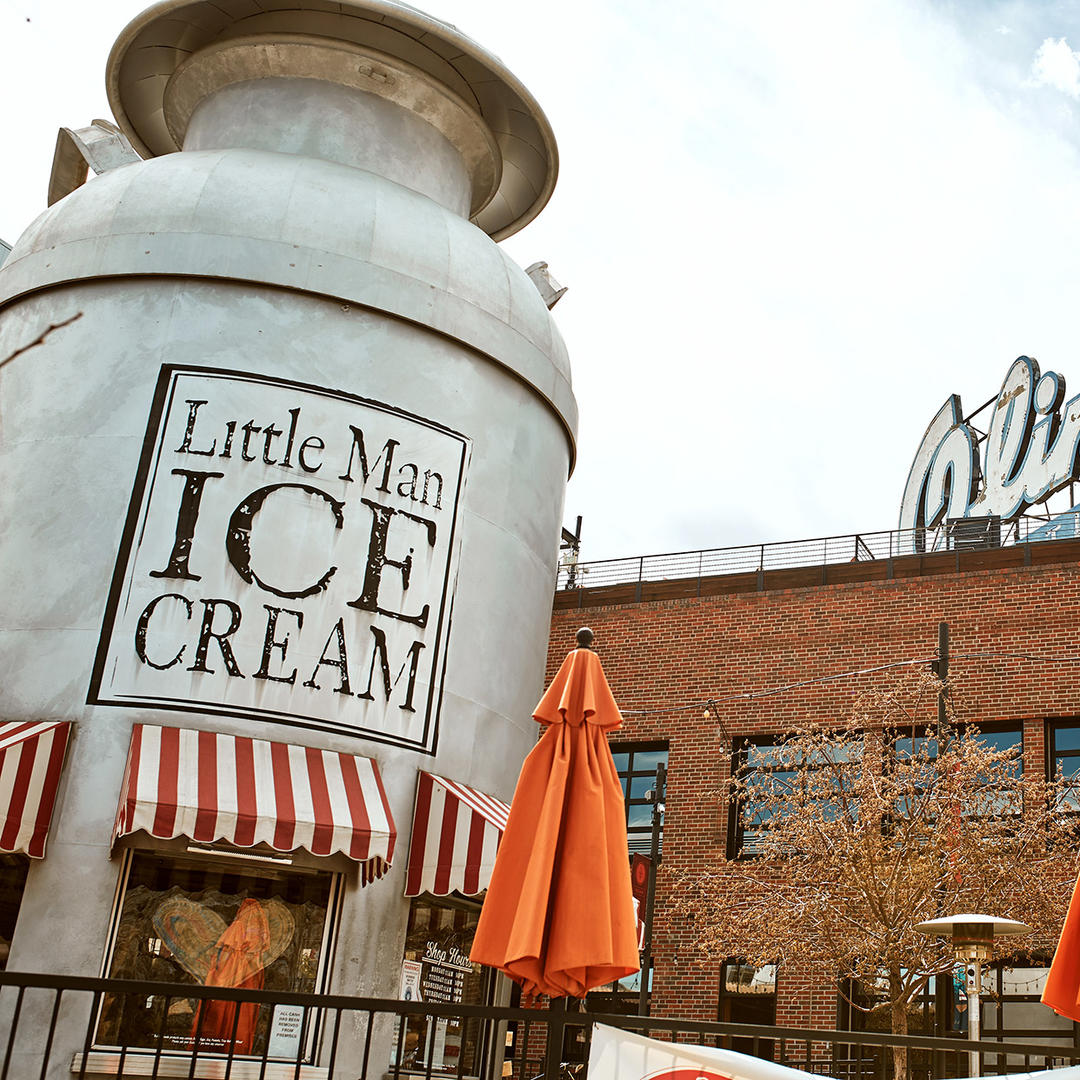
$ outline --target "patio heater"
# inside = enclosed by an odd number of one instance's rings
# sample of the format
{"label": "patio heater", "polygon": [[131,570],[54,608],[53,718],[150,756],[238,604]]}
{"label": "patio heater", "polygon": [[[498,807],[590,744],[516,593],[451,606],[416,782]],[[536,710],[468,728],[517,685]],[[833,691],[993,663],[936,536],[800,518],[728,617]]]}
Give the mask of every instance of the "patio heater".
{"label": "patio heater", "polygon": [[[963,913],[922,922],[915,925],[914,929],[929,936],[949,936],[952,942],[955,958],[965,964],[969,980],[968,987],[969,1040],[978,1042],[981,1038],[981,1018],[980,1003],[982,984],[982,965],[992,959],[995,938],[1032,932],[1032,928],[1021,922],[979,914]],[[971,1050],[969,1056],[970,1077],[980,1077],[980,1059],[978,1050]]]}

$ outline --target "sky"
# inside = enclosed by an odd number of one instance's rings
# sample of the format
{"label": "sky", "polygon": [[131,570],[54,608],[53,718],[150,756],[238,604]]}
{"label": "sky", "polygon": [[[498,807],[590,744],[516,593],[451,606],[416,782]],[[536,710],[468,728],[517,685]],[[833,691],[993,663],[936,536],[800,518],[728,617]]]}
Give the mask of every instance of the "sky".
{"label": "sky", "polygon": [[[553,312],[569,348],[581,417],[577,467],[568,487],[565,521],[583,517],[581,558],[591,560],[896,528],[906,475],[927,424],[951,392],[970,410],[995,395],[1013,358],[1025,353],[1066,378],[1069,396],[1080,390],[1080,10],[1066,2],[865,0],[716,0],[663,5],[636,0],[550,0],[544,5],[496,0],[432,0],[424,9],[458,27],[501,58],[541,102],[559,140],[561,172],[554,196],[538,219],[503,245],[523,267],[542,259],[568,291]],[[56,129],[110,116],[104,90],[104,66],[114,37],[146,4],[136,0],[0,0],[0,91],[3,95],[4,168],[0,185],[0,237],[11,244],[44,207]]]}

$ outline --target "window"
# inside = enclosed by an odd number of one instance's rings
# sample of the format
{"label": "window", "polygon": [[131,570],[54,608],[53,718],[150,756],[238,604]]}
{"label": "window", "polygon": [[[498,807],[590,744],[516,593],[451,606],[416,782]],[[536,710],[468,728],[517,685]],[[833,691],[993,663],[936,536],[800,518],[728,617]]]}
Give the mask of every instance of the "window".
{"label": "window", "polygon": [[[1014,748],[1023,749],[1022,725],[1015,722],[991,722],[974,725],[979,731],[979,741],[995,751],[1006,751]],[[929,730],[915,731],[908,729],[903,731],[897,739],[895,744],[897,755],[903,758],[917,757],[925,750],[926,759],[931,762],[937,760],[937,738]],[[965,724],[957,724],[950,727],[953,733],[962,735],[969,726]],[[1018,757],[1015,770],[1019,772],[1022,763]]]}
{"label": "window", "polygon": [[[983,971],[982,1037],[986,1039],[1040,1043],[1069,1046],[1080,1045],[1080,1030],[1067,1018],[1058,1015],[1041,1003],[1041,996],[1048,972],[1048,960],[1034,960],[1032,966],[1010,967],[995,965]],[[1019,1070],[1027,1066],[1020,1058],[1010,1056],[1003,1060],[987,1059],[987,1066],[995,1071],[1008,1072]]]}
{"label": "window", "polygon": [[[722,964],[719,992],[718,1017],[719,1022],[770,1026],[776,1023],[776,999],[777,965],[769,965],[758,968],[735,960]],[[774,1060],[774,1044],[772,1039],[759,1039],[756,1044],[754,1038],[723,1036],[720,1042],[725,1048],[770,1060]]]}
{"label": "window", "polygon": [[[620,777],[625,802],[629,852],[633,855],[649,856],[651,852],[653,802],[647,797],[655,787],[657,766],[668,762],[668,746],[661,742],[635,744],[613,744],[611,748],[614,762]],[[590,1011],[632,1015],[638,1012],[641,984],[641,973],[637,972],[620,980],[598,988],[588,994],[587,1007]],[[568,1060],[584,1060],[585,1047],[567,1047]],[[652,967],[650,967],[646,994],[652,994]],[[663,813],[661,813],[660,849],[662,853],[663,829]],[[570,1027],[569,1032],[581,1031]]]}
{"label": "window", "polygon": [[1,854],[0,859],[0,971],[5,970],[26,881],[30,861],[27,856],[15,854]]}
{"label": "window", "polygon": [[108,977],[173,983],[177,988],[175,996],[104,995],[95,1039],[98,1046],[171,1051],[192,1050],[197,1039],[200,1052],[229,1052],[287,1060],[310,1059],[318,1015],[298,1015],[292,1006],[201,1002],[183,995],[184,986],[200,985],[310,993],[323,989],[330,933],[340,874],[295,868],[285,860],[192,856],[136,851],[128,854],[107,968]]}
{"label": "window", "polygon": [[780,748],[772,736],[755,736],[734,741],[732,774],[747,777],[747,797],[739,803],[733,799],[729,824],[729,858],[757,855],[773,814],[764,802],[771,792],[790,791],[795,775],[795,770],[784,768]]}
{"label": "window", "polygon": [[[1008,765],[1007,774],[1014,779],[1020,779],[1023,769],[1022,753],[1023,747],[1022,725],[1017,723],[1003,724],[990,723],[985,725],[978,725],[979,741],[993,751],[1017,751],[1017,757]],[[970,808],[965,812],[982,817],[993,816],[1018,815],[1022,813],[1022,793],[1014,789],[1010,793],[1000,792],[985,792],[980,804]]]}
{"label": "window", "polygon": [[[840,1002],[840,1029],[850,1031],[891,1032],[891,1007],[888,1001],[888,979],[883,975],[880,979],[848,980]],[[907,1005],[909,1035],[931,1035],[940,1030],[937,1026],[937,1015],[952,1015],[948,1007],[939,1010],[938,991],[938,978],[931,976],[913,1001]],[[952,982],[946,978],[940,981],[946,994]]]}
{"label": "window", "polygon": [[1047,737],[1048,774],[1051,779],[1059,773],[1070,782],[1070,794],[1067,800],[1067,808],[1073,810],[1080,809],[1080,738],[1080,722],[1072,721],[1054,721],[1049,723]]}
{"label": "window", "polygon": [[[480,1006],[489,1003],[493,972],[468,960],[480,911],[479,905],[425,895],[411,902],[402,969],[401,998],[434,1003],[461,1003]],[[396,1028],[392,1065],[400,1065],[402,1070],[459,1076],[479,1076],[484,1048],[484,1025],[478,1019],[411,1017],[406,1018],[404,1032]]]}
{"label": "window", "polygon": [[[1018,754],[1005,770],[1012,778],[1019,778],[1022,773],[1022,725],[1014,722],[976,724],[979,743],[996,752],[1016,750]],[[963,815],[983,818],[1019,813],[1022,809],[1020,792],[1014,789],[1008,792],[987,787],[974,797],[972,803],[963,808]],[[893,743],[897,758],[904,761],[922,762],[928,774],[937,769],[938,739],[928,730],[921,733],[904,733]],[[962,738],[971,727],[959,723],[951,728],[953,735]],[[901,805],[897,810],[902,817],[907,809]]]}
{"label": "window", "polygon": [[667,764],[668,752],[666,744],[660,743],[627,745],[611,745],[613,758],[622,783],[627,815],[628,844],[630,852],[647,855],[651,852],[652,804],[647,797],[655,785],[657,764]]}
{"label": "window", "polygon": [[[773,821],[797,805],[811,805],[824,817],[834,821],[840,813],[857,814],[857,805],[848,794],[862,755],[861,737],[840,736],[835,744],[811,750],[811,760],[803,762],[794,748],[785,747],[783,734],[745,737],[734,741],[732,774],[746,783],[743,798],[731,802],[728,833],[728,858],[751,857],[761,854],[763,842]],[[797,777],[808,779],[797,791]]]}

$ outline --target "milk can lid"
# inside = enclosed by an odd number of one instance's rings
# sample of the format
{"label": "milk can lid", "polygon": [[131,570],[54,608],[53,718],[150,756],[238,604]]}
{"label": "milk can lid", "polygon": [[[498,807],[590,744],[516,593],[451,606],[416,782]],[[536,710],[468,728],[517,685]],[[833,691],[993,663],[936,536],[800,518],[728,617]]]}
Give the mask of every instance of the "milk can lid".
{"label": "milk can lid", "polygon": [[550,198],[558,172],[557,146],[549,122],[535,99],[501,61],[456,28],[397,0],[305,0],[303,7],[295,0],[162,0],[136,17],[119,35],[108,61],[106,78],[109,101],[119,126],[144,158],[166,154],[180,149],[165,119],[165,90],[174,72],[197,51],[235,39],[263,36],[322,38],[362,46],[404,62],[442,84],[480,115],[493,137],[501,155],[501,171],[487,204],[473,213],[472,221],[497,241],[514,234],[538,215]]}

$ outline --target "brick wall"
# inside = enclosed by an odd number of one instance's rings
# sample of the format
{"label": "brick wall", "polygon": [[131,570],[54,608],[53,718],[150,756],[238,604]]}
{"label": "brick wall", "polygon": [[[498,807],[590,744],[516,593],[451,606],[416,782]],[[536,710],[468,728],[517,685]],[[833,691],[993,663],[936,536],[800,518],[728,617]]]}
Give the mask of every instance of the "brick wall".
{"label": "brick wall", "polygon": [[[982,721],[1023,720],[1025,768],[1043,770],[1045,719],[1080,715],[1080,663],[1053,664],[1020,659],[968,659],[963,654],[989,651],[1047,655],[1080,655],[1080,565],[1042,563],[1030,566],[1014,565],[938,575],[602,606],[602,590],[588,594],[594,605],[566,610],[557,596],[551,631],[549,678],[573,644],[576,628],[588,624],[617,701],[624,711],[658,710],[650,715],[629,717],[612,741],[662,739],[670,742],[664,860],[675,870],[715,865],[726,857],[728,814],[725,792],[732,757],[715,721],[703,717],[702,701],[842,672],[935,655],[939,620],[950,623],[951,676],[964,703],[964,717]],[[694,965],[689,931],[665,921],[661,886],[655,936],[655,1015],[716,1019],[719,971]],[[720,718],[731,736],[785,731],[800,721],[826,721],[844,715],[854,693],[875,683],[877,676],[861,676],[786,692],[754,701],[721,704]],[[776,1022],[795,1026],[834,1027],[836,1019],[836,991],[804,971],[780,971]],[[1042,544],[1039,559],[1053,557],[1053,544]],[[1003,551],[1001,561],[1018,561]]]}

